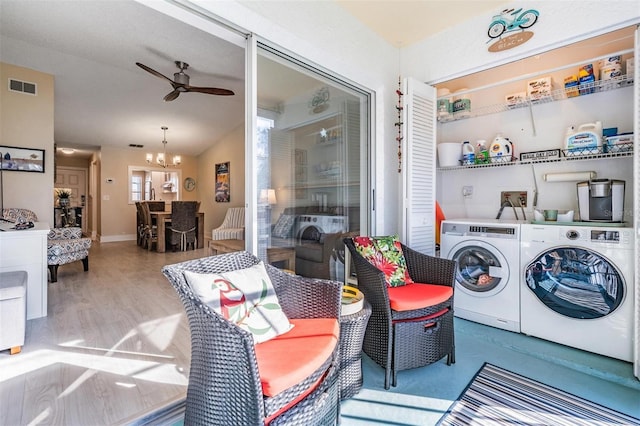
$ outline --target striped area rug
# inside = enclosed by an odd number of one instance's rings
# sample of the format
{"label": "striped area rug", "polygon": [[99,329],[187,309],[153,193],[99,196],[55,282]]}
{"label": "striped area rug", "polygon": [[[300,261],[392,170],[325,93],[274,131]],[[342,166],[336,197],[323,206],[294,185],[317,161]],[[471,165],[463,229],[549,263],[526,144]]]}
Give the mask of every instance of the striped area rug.
{"label": "striped area rug", "polygon": [[467,388],[437,425],[442,426],[493,425],[586,426],[640,425],[640,419],[634,418],[557,389],[510,372],[490,364],[485,363]]}

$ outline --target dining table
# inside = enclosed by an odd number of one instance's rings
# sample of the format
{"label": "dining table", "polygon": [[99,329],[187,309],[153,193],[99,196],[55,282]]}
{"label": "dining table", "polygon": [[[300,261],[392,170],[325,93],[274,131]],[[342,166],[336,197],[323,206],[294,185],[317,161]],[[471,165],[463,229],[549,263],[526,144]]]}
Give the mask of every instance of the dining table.
{"label": "dining table", "polygon": [[[166,229],[171,223],[171,212],[163,211],[151,211],[150,213],[152,221],[157,225],[157,252],[166,252]],[[204,248],[204,212],[196,212],[197,221],[196,224],[196,234],[197,248]]]}

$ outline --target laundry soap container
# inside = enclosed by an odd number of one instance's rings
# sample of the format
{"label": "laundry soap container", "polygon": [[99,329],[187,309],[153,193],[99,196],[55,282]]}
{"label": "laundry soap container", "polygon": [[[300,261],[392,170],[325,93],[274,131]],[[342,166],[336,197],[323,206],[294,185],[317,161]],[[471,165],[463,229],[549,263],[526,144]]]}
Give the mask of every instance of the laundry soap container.
{"label": "laundry soap container", "polygon": [[586,123],[581,125],[576,129],[573,125],[567,129],[566,142],[566,155],[571,156],[602,153],[602,124],[599,120],[593,123]]}
{"label": "laundry soap container", "polygon": [[461,146],[459,142],[445,142],[437,145],[437,149],[439,165],[441,167],[451,167],[460,165],[461,151]]}

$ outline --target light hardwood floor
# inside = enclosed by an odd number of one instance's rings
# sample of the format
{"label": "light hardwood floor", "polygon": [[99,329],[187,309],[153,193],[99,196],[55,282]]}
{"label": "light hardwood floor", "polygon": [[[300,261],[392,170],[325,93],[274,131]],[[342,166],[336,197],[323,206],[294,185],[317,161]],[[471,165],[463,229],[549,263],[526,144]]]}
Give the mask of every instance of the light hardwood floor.
{"label": "light hardwood floor", "polygon": [[59,425],[101,425],[126,424],[171,402],[184,398],[186,394],[190,354],[190,337],[184,310],[174,290],[160,271],[164,265],[206,256],[206,249],[183,252],[156,253],[141,249],[134,242],[100,243],[94,242],[90,251],[88,272],[83,271],[81,262],[60,266],[58,274],[58,283],[48,283],[48,317],[27,321],[25,346],[20,354],[11,356],[8,351],[0,351],[0,425],[54,424]]}

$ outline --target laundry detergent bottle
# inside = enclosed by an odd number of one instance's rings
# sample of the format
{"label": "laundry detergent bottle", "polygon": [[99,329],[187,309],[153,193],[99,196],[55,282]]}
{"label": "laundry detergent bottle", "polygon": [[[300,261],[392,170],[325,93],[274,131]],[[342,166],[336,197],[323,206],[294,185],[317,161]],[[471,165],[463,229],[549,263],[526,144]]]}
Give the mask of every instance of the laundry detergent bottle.
{"label": "laundry detergent bottle", "polygon": [[463,165],[471,165],[475,164],[475,150],[473,146],[471,145],[469,141],[464,141],[462,145],[462,151]]}
{"label": "laundry detergent bottle", "polygon": [[491,145],[489,152],[490,158],[492,163],[497,163],[508,162],[512,161],[513,150],[513,146],[512,142],[501,134],[498,134],[494,139]]}

